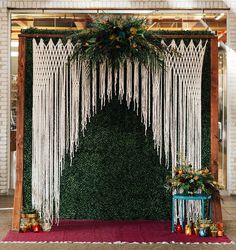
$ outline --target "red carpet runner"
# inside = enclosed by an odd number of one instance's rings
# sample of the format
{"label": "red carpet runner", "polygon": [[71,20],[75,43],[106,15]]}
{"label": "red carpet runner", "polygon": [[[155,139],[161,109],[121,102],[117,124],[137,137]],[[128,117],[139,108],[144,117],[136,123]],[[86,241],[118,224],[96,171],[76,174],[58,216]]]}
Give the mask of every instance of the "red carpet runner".
{"label": "red carpet runner", "polygon": [[4,241],[16,241],[27,242],[31,241],[38,242],[61,242],[65,241],[76,242],[130,242],[128,243],[136,242],[140,243],[145,242],[145,243],[152,242],[170,242],[168,243],[177,242],[193,242],[228,243],[232,241],[225,236],[216,238],[210,237],[189,236],[185,236],[184,234],[171,233],[171,226],[170,222],[164,221],[108,221],[78,220],[61,220],[59,226],[54,225],[50,232],[44,232],[34,233],[32,232],[20,233],[9,231],[3,240]]}

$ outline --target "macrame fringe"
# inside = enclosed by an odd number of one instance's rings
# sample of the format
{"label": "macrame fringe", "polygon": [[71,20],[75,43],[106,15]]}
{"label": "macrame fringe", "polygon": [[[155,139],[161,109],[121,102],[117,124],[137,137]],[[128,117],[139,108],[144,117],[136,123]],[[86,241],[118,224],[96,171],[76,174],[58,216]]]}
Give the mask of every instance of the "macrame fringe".
{"label": "macrame fringe", "polygon": [[[186,159],[197,169],[201,167],[201,83],[202,67],[206,44],[202,45],[202,40],[195,46],[192,39],[187,47],[182,39],[178,46],[174,40],[167,46],[169,51],[164,62],[164,71],[159,67],[140,66],[138,62],[127,61],[125,65],[120,65],[118,70],[110,68],[106,62],[98,66],[94,64],[88,74],[88,65],[79,59],[68,64],[68,57],[72,54],[74,47],[70,40],[64,45],[60,39],[55,45],[51,39],[46,45],[42,39],[37,43],[33,38],[33,101],[32,154],[32,205],[47,222],[59,221],[60,193],[60,177],[64,168],[65,154],[69,152],[71,163],[75,152],[79,146],[79,131],[84,133],[91,117],[97,113],[98,98],[101,101],[101,110],[107,102],[111,101],[113,94],[117,95],[121,103],[125,99],[129,109],[132,102],[134,110],[141,115],[141,120],[145,127],[145,135],[149,126],[152,128],[153,134],[154,146],[160,156],[160,162],[163,155],[167,166],[175,166],[177,162]],[[189,204],[190,211],[195,210],[198,205]]]}

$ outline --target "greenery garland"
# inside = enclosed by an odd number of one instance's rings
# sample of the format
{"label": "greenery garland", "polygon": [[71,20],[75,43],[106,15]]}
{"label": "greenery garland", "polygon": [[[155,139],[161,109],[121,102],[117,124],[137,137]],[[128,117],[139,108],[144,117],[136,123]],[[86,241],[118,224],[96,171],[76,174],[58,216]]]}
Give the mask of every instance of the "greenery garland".
{"label": "greenery garland", "polygon": [[95,20],[91,25],[91,27],[82,31],[74,33],[70,37],[75,44],[74,52],[70,59],[74,60],[78,58],[78,57],[89,65],[92,63],[97,64],[108,62],[108,65],[112,66],[119,69],[119,65],[125,63],[126,59],[132,62],[137,62],[146,66],[153,67],[163,63],[164,53],[166,51],[166,47],[161,42],[161,37],[154,32],[147,29],[146,23],[145,19],[141,19],[132,17],[125,19],[121,17],[112,17],[104,20],[104,18]]}

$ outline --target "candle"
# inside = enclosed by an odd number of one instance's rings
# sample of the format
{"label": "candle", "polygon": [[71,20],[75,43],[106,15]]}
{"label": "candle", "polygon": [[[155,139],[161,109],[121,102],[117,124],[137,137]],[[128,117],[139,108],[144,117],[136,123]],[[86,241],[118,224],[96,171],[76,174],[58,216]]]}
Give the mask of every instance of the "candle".
{"label": "candle", "polygon": [[218,236],[220,237],[224,235],[224,231],[222,230],[218,230]]}
{"label": "candle", "polygon": [[176,232],[180,233],[181,231],[182,233],[182,227],[180,223],[179,218],[177,219]]}
{"label": "candle", "polygon": [[180,224],[177,224],[176,227],[176,232],[180,233],[181,231],[182,233],[182,228]]}
{"label": "candle", "polygon": [[192,235],[192,230],[190,226],[191,225],[186,225],[185,230],[185,235],[190,236]]}
{"label": "candle", "polygon": [[39,232],[40,230],[40,225],[38,224],[33,224],[32,227],[32,231],[35,232]]}

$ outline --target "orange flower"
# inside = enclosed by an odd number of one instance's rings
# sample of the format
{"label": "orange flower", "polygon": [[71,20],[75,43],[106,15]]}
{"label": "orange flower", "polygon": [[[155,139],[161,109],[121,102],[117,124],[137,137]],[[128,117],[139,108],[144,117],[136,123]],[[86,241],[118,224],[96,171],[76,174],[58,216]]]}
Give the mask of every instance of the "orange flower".
{"label": "orange flower", "polygon": [[183,175],[183,170],[181,168],[178,173],[180,174],[178,175]]}
{"label": "orange flower", "polygon": [[133,27],[130,28],[130,32],[133,36],[134,35],[137,33],[137,28]]}
{"label": "orange flower", "polygon": [[208,171],[210,170],[206,169],[204,170],[205,174],[208,174],[210,172]]}

